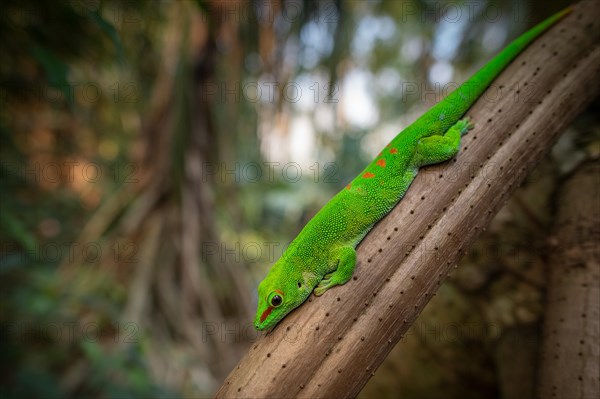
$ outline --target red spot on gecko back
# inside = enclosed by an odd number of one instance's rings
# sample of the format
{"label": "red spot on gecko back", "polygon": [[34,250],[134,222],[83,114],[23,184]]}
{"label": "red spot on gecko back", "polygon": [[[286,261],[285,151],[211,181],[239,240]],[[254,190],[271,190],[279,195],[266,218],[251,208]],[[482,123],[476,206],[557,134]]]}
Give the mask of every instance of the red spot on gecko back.
{"label": "red spot on gecko back", "polygon": [[363,176],[363,178],[372,178],[376,176],[374,174],[370,172],[366,172]]}
{"label": "red spot on gecko back", "polygon": [[385,159],[380,159],[375,163],[378,165],[383,168],[387,167],[386,166],[386,162]]}
{"label": "red spot on gecko back", "polygon": [[351,184],[348,184],[346,187],[346,189],[350,189],[351,188]]}
{"label": "red spot on gecko back", "polygon": [[398,152],[399,151],[395,148],[392,148],[390,151],[391,154],[397,154]]}

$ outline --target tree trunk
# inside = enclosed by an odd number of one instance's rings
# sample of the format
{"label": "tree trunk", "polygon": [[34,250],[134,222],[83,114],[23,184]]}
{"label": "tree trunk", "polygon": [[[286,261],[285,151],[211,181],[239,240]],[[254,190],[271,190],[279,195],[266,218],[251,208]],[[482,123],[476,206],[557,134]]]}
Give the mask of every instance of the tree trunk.
{"label": "tree trunk", "polygon": [[539,377],[539,397],[544,398],[558,397],[581,398],[597,398],[600,394],[600,254],[598,244],[598,226],[600,226],[600,207],[598,203],[600,196],[598,181],[600,174],[600,162],[596,161],[582,166],[563,186],[559,196],[555,235],[552,240],[554,247],[550,255],[549,276],[546,316]]}
{"label": "tree trunk", "polygon": [[578,4],[574,12],[529,47],[496,81],[468,113],[477,127],[465,137],[460,153],[454,161],[422,169],[406,196],[385,219],[379,222],[357,249],[358,259],[353,279],[344,286],[334,288],[319,298],[313,297],[286,318],[270,333],[260,338],[225,381],[216,396],[220,398],[243,397],[352,397],[356,395],[409,327],[466,250],[528,173],[551,147],[558,135],[599,93],[600,49],[596,45],[600,35],[600,8],[594,1]]}

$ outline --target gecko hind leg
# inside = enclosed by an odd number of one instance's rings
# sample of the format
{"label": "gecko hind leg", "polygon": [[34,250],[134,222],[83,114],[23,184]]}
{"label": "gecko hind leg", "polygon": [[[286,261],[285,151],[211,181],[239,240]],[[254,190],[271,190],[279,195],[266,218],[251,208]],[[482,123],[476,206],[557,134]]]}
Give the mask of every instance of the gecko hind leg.
{"label": "gecko hind leg", "polygon": [[412,163],[414,167],[419,167],[427,165],[436,164],[450,159],[459,152],[460,144],[460,138],[475,126],[467,119],[462,119],[449,128],[444,135],[435,135],[426,137],[420,140],[417,145],[416,152],[413,158]]}
{"label": "gecko hind leg", "polygon": [[315,296],[320,296],[330,288],[337,285],[343,285],[352,277],[356,263],[356,252],[354,248],[349,246],[345,246],[338,249],[335,254],[334,261],[337,260],[337,268],[332,272],[325,275],[314,290]]}

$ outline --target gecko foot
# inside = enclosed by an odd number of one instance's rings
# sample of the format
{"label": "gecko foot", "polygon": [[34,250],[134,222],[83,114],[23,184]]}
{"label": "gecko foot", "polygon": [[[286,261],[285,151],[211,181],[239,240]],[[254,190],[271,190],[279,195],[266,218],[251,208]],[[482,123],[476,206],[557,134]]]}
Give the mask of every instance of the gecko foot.
{"label": "gecko foot", "polygon": [[335,272],[330,272],[324,276],[315,289],[314,292],[316,296],[320,296],[330,288],[338,284],[333,281],[335,280],[331,277],[333,277]]}
{"label": "gecko foot", "polygon": [[314,290],[315,295],[319,296],[325,293],[330,288],[337,285],[344,285],[352,276],[356,262],[356,253],[353,247],[345,246],[340,248],[336,251],[337,267],[335,270],[325,275]]}
{"label": "gecko foot", "polygon": [[461,136],[465,136],[468,132],[474,128],[474,125],[469,118],[464,118],[466,119],[459,120],[453,127],[458,129],[460,133]]}
{"label": "gecko foot", "polygon": [[320,281],[316,288],[314,289],[314,293],[316,296],[320,296],[326,292],[327,290],[335,285],[332,281],[331,278],[324,278],[324,279]]}

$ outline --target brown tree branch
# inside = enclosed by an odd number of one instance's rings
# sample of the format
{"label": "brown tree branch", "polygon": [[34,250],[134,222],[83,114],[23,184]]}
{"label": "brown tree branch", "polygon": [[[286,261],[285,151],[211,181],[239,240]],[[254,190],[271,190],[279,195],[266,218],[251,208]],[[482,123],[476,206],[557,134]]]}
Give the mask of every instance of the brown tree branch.
{"label": "brown tree branch", "polygon": [[596,161],[582,167],[561,187],[558,204],[559,208],[556,223],[555,244],[550,257],[547,305],[539,380],[539,398],[559,397],[582,398],[596,398],[600,393],[600,362],[600,254],[598,244],[598,227],[600,223],[599,190],[600,162]]}
{"label": "brown tree branch", "polygon": [[551,147],[558,135],[599,93],[600,37],[600,9],[596,1],[578,4],[574,12],[529,47],[498,79],[468,113],[477,127],[465,137],[460,153],[454,161],[421,170],[407,195],[391,213],[374,228],[358,248],[358,263],[353,280],[307,302],[287,317],[268,335],[261,337],[225,381],[216,396],[220,398],[243,397],[354,397],[409,327],[466,250],[529,172]]}

